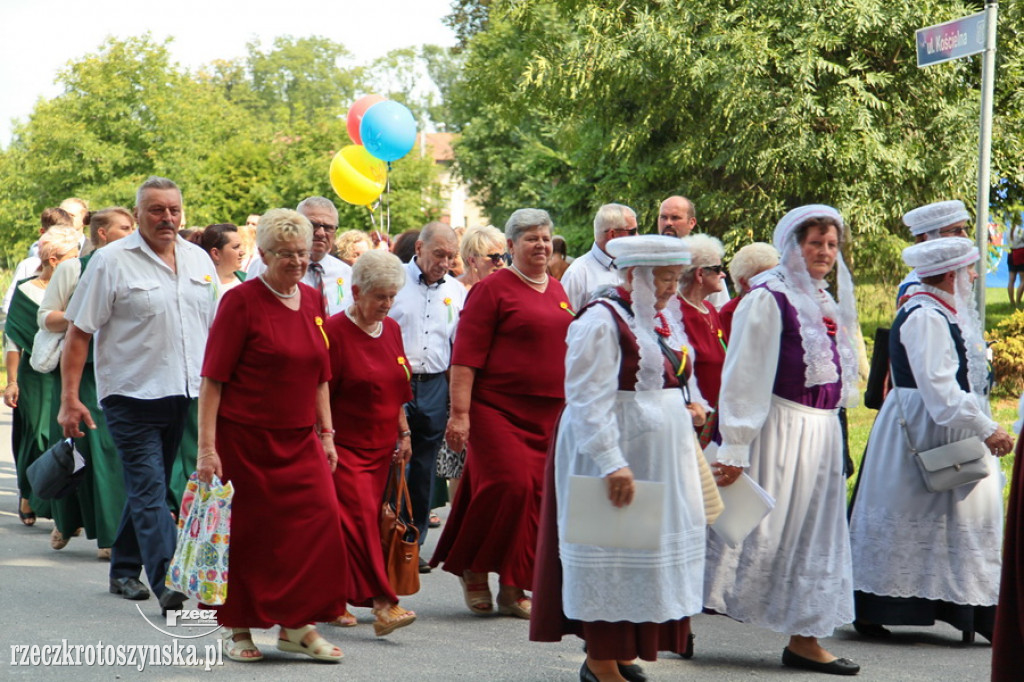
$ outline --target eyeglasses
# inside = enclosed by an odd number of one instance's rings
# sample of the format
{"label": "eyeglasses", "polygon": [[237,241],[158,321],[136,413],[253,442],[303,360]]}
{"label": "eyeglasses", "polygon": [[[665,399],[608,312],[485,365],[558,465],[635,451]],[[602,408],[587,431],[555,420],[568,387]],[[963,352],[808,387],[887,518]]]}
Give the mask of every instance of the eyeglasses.
{"label": "eyeglasses", "polygon": [[717,274],[721,274],[725,271],[725,267],[721,264],[710,266],[704,266],[701,268],[705,271],[709,271]]}
{"label": "eyeglasses", "polygon": [[310,256],[310,252],[306,249],[301,251],[266,251],[269,253],[282,260],[307,260]]}
{"label": "eyeglasses", "polygon": [[608,231],[615,233],[617,235],[626,235],[633,236],[638,233],[638,228],[634,227],[635,228],[612,228]]}
{"label": "eyeglasses", "polygon": [[967,226],[951,226],[939,230],[939,236],[944,238],[951,237],[966,237],[969,235]]}
{"label": "eyeglasses", "polygon": [[314,221],[310,221],[314,232],[320,229],[324,230],[326,232],[331,232],[336,231],[338,225],[333,225]]}
{"label": "eyeglasses", "polygon": [[503,266],[505,263],[504,258],[504,254],[500,253],[494,253],[492,254],[486,254],[486,258],[490,260],[493,265],[498,266]]}

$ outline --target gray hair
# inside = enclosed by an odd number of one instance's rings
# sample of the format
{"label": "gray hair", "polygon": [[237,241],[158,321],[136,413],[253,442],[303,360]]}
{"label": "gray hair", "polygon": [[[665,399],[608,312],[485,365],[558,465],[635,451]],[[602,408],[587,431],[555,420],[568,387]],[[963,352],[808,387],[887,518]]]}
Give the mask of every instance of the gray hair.
{"label": "gray hair", "polygon": [[257,225],[256,234],[256,242],[258,247],[265,251],[272,250],[279,242],[297,237],[303,241],[307,250],[311,248],[313,235],[313,230],[310,221],[299,212],[284,208],[270,209],[262,215]]}
{"label": "gray hair", "polygon": [[691,234],[683,239],[691,254],[691,264],[685,267],[680,278],[680,288],[684,289],[693,283],[697,269],[720,263],[724,255],[724,248],[720,240],[709,235],[703,234]]}
{"label": "gray hair", "polygon": [[728,269],[730,277],[737,293],[742,293],[747,287],[742,284],[741,280],[748,283],[756,275],[777,266],[780,259],[778,251],[770,244],[763,242],[756,242],[740,248],[730,262]]}
{"label": "gray hair", "polygon": [[522,208],[513,212],[507,221],[505,227],[505,238],[513,243],[517,243],[524,233],[534,228],[541,227],[547,227],[550,232],[554,226],[547,211],[535,208]]}
{"label": "gray hair", "polygon": [[502,232],[493,226],[486,226],[475,226],[468,229],[463,236],[460,245],[460,254],[464,263],[468,263],[470,258],[485,256],[495,247],[498,252],[505,253],[505,238]]}
{"label": "gray hair", "polygon": [[337,217],[337,208],[331,200],[322,196],[311,196],[300,201],[295,210],[304,214],[304,209],[309,208],[322,208],[330,211]]}
{"label": "gray hair", "polygon": [[55,226],[44,233],[40,238],[38,245],[38,256],[43,268],[50,257],[60,258],[72,250],[78,248],[80,244],[81,234],[77,229],[67,226]]}
{"label": "gray hair", "polygon": [[386,251],[380,250],[370,250],[358,258],[352,268],[352,286],[357,287],[361,293],[367,293],[374,290],[394,287],[399,290],[405,285],[406,273],[404,265],[398,257]]}
{"label": "gray hair", "polygon": [[601,206],[598,210],[593,223],[595,241],[599,241],[607,230],[624,228],[626,223],[626,215],[632,216],[635,220],[636,214],[632,208],[621,204],[611,203]]}
{"label": "gray hair", "polygon": [[424,225],[419,234],[416,241],[426,243],[431,243],[438,238],[447,239],[454,241],[457,247],[459,239],[453,228],[449,224],[438,221],[432,221]]}
{"label": "gray hair", "polygon": [[147,190],[153,189],[158,190],[177,190],[181,197],[181,190],[175,182],[167,178],[153,175],[148,177],[137,190],[136,197],[136,206],[140,205],[143,193]]}

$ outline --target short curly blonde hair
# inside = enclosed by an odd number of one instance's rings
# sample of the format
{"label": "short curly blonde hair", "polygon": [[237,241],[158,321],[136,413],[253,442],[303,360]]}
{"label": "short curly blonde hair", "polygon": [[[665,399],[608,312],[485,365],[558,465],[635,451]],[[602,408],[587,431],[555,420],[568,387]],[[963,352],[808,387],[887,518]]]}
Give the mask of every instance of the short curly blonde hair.
{"label": "short curly blonde hair", "polygon": [[740,248],[732,259],[728,267],[729,274],[738,295],[747,289],[750,279],[760,273],[773,268],[777,266],[780,259],[778,251],[770,244],[762,242],[756,242]]}
{"label": "short curly blonde hair", "polygon": [[78,230],[72,227],[60,226],[55,226],[46,231],[40,238],[38,245],[38,256],[43,266],[52,257],[60,258],[72,250],[79,248],[82,235]]}
{"label": "short curly blonde hair", "polygon": [[474,226],[467,229],[461,239],[460,252],[463,263],[469,263],[469,259],[473,257],[482,257],[494,252],[504,253],[506,249],[505,235],[500,230],[493,226]]}
{"label": "short curly blonde hair", "polygon": [[258,247],[264,251],[271,251],[279,242],[296,237],[304,241],[307,250],[312,247],[313,229],[311,223],[305,216],[294,210],[283,208],[276,208],[268,211],[261,216],[257,226],[256,242]]}
{"label": "short curly blonde hair", "polygon": [[372,250],[373,246],[369,235],[363,231],[354,229],[343,232],[336,237],[335,242],[338,252],[338,257],[344,261],[351,264],[356,260],[358,254],[355,253],[356,244],[365,243],[367,247],[367,251]]}

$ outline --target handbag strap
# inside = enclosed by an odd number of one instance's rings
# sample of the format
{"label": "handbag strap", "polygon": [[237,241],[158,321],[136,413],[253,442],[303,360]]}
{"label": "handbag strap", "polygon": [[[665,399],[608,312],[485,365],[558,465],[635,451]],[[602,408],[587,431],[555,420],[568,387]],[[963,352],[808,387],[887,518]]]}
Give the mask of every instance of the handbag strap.
{"label": "handbag strap", "polygon": [[[912,454],[916,454],[920,451],[914,445],[910,437],[909,429],[903,412],[899,389],[901,387],[893,386],[890,394],[896,402],[899,415],[899,423],[902,429],[909,448]],[[892,368],[890,363],[890,375],[894,376]]]}
{"label": "handbag strap", "polygon": [[687,383],[686,378],[680,370],[683,362],[669,346],[663,337],[657,334],[657,339],[659,347],[662,353],[668,360],[679,381],[680,388],[683,394],[684,402],[688,407],[691,403],[691,398]]}

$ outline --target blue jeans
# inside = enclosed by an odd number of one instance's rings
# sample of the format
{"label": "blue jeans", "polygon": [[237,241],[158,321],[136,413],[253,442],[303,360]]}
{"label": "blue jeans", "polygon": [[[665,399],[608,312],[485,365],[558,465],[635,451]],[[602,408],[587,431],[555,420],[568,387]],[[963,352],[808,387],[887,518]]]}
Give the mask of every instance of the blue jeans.
{"label": "blue jeans", "polygon": [[158,596],[164,592],[165,575],[176,546],[177,530],[167,501],[168,482],[175,457],[181,441],[190,400],[181,395],[151,400],[138,399],[115,395],[102,399],[101,404],[109,430],[123,464],[126,503],[112,549],[110,577],[116,579],[128,577],[139,578],[143,565],[153,592]]}
{"label": "blue jeans", "polygon": [[412,522],[420,530],[420,544],[424,543],[428,530],[429,513],[435,480],[436,460],[444,436],[448,415],[448,383],[445,374],[430,375],[414,375],[412,383],[413,400],[405,405],[411,437],[412,455],[406,472],[412,510]]}

